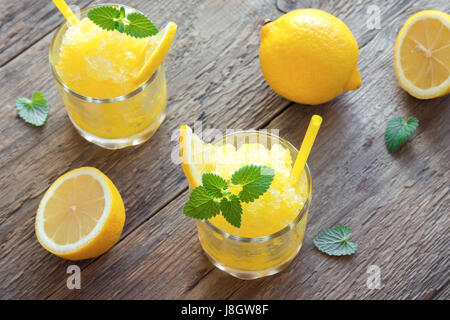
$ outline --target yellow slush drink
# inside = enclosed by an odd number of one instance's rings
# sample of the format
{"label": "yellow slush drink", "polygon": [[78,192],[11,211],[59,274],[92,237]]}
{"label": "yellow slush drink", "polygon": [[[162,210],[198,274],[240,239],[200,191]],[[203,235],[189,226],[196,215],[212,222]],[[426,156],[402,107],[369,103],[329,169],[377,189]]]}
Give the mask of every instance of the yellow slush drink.
{"label": "yellow slush drink", "polygon": [[[312,182],[307,165],[297,182],[292,173],[293,161],[299,152],[286,141],[276,136],[257,132],[245,131],[232,134],[213,144],[206,144],[186,126],[180,128],[180,144],[183,169],[192,189],[200,184],[202,173],[213,173],[229,181],[234,172],[246,165],[257,165],[273,168],[275,175],[269,189],[260,197],[249,203],[241,202],[242,209],[241,224],[239,228],[232,225],[221,214],[207,220],[196,220],[200,242],[209,259],[219,268],[235,276],[245,279],[253,279],[279,272],[289,264],[299,251],[304,235],[312,190]],[[238,195],[242,187],[237,186],[229,186],[229,192]]]}
{"label": "yellow slush drink", "polygon": [[[151,137],[165,117],[165,110],[167,102],[164,66],[160,66],[150,79],[137,80],[139,72],[157,47],[159,40],[158,34],[152,37],[140,38],[135,38],[115,30],[105,30],[98,26],[86,16],[88,9],[82,12],[83,18],[75,25],[64,24],[55,34],[50,51],[50,63],[68,113],[73,123],[80,133],[88,140],[107,148],[113,149],[141,143]],[[134,10],[130,8],[125,8],[127,14]]]}

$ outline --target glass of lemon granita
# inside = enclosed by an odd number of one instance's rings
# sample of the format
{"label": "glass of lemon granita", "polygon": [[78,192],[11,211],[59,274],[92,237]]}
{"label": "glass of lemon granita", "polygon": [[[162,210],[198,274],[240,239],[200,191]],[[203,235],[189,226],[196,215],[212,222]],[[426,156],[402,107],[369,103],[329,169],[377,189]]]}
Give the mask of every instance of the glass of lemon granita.
{"label": "glass of lemon granita", "polygon": [[[143,143],[153,135],[165,118],[167,101],[165,72],[163,63],[152,76],[142,83],[137,82],[138,74],[157,46],[158,36],[143,38],[134,38],[118,31],[103,30],[88,18],[87,13],[95,6],[82,11],[79,23],[73,26],[65,22],[56,31],[50,46],[49,57],[50,66],[70,119],[77,130],[86,140],[108,149],[116,149]],[[123,6],[127,13],[138,10],[122,5],[111,5],[118,8]]]}
{"label": "glass of lemon granita", "polygon": [[213,143],[210,149],[214,154],[215,164],[207,166],[209,171],[219,175],[228,180],[234,171],[248,164],[268,166],[274,169],[275,173],[274,179],[268,191],[252,203],[243,203],[242,223],[240,228],[236,228],[226,221],[223,215],[218,215],[208,220],[196,220],[200,242],[206,254],[213,264],[222,270],[236,277],[243,279],[253,279],[275,274],[287,267],[300,250],[305,232],[312,191],[312,182],[309,169],[307,164],[297,183],[291,173],[293,162],[297,156],[298,150],[287,141],[275,135],[254,131],[244,131],[227,135],[220,140]]}

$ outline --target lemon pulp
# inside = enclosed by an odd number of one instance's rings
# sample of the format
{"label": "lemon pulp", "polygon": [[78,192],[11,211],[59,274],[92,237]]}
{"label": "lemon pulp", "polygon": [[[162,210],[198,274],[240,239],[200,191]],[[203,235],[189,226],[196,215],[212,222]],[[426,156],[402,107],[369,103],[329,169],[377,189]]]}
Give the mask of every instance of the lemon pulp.
{"label": "lemon pulp", "polygon": [[80,260],[98,256],[111,248],[118,240],[124,225],[125,217],[125,210],[121,196],[111,180],[97,169],[90,167],[83,167],[68,172],[57,179],[49,188],[41,200],[36,216],[35,231],[39,242],[45,249],[58,256],[72,260]]}
{"label": "lemon pulp", "polygon": [[69,180],[64,181],[55,191],[53,195],[47,202],[45,208],[47,215],[45,216],[44,227],[45,233],[51,237],[56,244],[63,245],[73,243],[86,236],[92,231],[101,217],[105,206],[104,192],[99,182],[88,175],[80,175]]}
{"label": "lemon pulp", "polygon": [[399,33],[396,43],[394,53],[394,65],[397,78],[401,86],[414,97],[421,99],[429,99],[442,96],[450,92],[450,16],[442,12],[430,10],[426,11],[422,11],[409,18]]}

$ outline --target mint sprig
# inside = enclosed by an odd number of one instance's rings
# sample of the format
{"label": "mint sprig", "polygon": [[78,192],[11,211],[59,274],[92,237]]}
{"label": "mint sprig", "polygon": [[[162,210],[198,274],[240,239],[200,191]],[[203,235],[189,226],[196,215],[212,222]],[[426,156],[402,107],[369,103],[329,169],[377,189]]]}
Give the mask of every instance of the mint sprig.
{"label": "mint sprig", "polygon": [[23,97],[17,98],[16,103],[16,109],[20,118],[21,118],[27,123],[31,124],[35,126],[42,126],[46,122],[49,112],[49,108],[46,97],[45,98],[44,94],[38,91],[34,91],[31,100],[27,98]]}
{"label": "mint sprig", "polygon": [[387,125],[385,132],[385,141],[387,149],[392,153],[397,151],[410,137],[416,129],[418,125],[418,120],[413,117],[409,118],[405,124],[401,115],[390,120]]}
{"label": "mint sprig", "polygon": [[189,200],[186,204],[183,209],[183,213],[187,216],[194,218],[201,219],[208,219],[213,217],[217,215],[220,211],[219,204],[209,195],[204,186],[199,186],[194,189],[191,194]]}
{"label": "mint sprig", "polygon": [[274,170],[269,167],[265,167],[250,165],[242,168],[237,171],[233,174],[231,178],[231,182],[235,185],[241,185],[242,189],[239,194],[240,200],[247,203],[255,200],[261,195],[265,193],[270,186],[273,180],[274,174]]}
{"label": "mint sprig", "polygon": [[351,229],[344,225],[339,225],[328,229],[322,232],[315,238],[314,238],[313,242],[317,249],[322,252],[331,256],[337,256],[350,255],[356,252],[357,248],[357,244],[352,242],[348,241],[352,233]]}
{"label": "mint sprig", "polygon": [[223,192],[228,188],[228,184],[226,180],[219,176],[211,173],[206,173],[202,175],[202,183],[204,186],[208,194],[212,197],[216,198],[220,198],[223,196]]}
{"label": "mint sprig", "polygon": [[120,32],[136,38],[143,38],[155,35],[158,33],[158,29],[149,18],[142,14],[137,12],[133,12],[126,14],[123,6],[118,9],[111,6],[102,6],[89,10],[87,17],[100,27],[106,30],[116,30]]}
{"label": "mint sprig", "polygon": [[232,225],[236,227],[240,227],[241,226],[241,222],[242,208],[239,197],[235,195],[230,195],[228,199],[224,197],[220,202],[220,209],[222,214],[227,221]]}
{"label": "mint sprig", "polygon": [[[218,175],[211,173],[204,173],[202,176],[202,185],[197,187],[192,190],[190,197],[183,208],[183,212],[186,216],[198,219],[209,219],[221,213],[230,224],[238,228],[241,226],[242,207],[241,202],[249,203],[257,199],[268,190],[274,178],[275,173],[273,169],[265,166],[247,165],[234,172],[231,178],[231,184],[226,180]],[[243,188],[238,195],[232,194],[229,190],[230,186]]]}

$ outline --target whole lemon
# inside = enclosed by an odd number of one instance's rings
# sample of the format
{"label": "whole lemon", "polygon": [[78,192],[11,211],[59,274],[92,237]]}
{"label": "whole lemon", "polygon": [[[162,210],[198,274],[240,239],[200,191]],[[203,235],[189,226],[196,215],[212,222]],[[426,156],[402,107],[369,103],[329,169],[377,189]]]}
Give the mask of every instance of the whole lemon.
{"label": "whole lemon", "polygon": [[340,19],[326,12],[316,9],[298,9],[290,12],[271,22],[265,24],[261,30],[261,43],[259,52],[260,66],[265,79],[275,92],[288,99],[298,103],[314,105],[320,104],[330,101],[344,91],[355,90],[361,86],[361,79],[357,64],[359,51],[357,42],[349,29]]}

